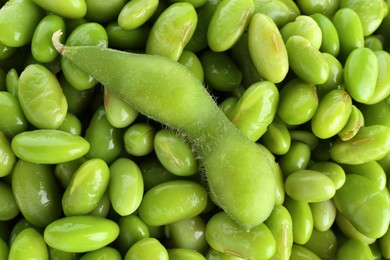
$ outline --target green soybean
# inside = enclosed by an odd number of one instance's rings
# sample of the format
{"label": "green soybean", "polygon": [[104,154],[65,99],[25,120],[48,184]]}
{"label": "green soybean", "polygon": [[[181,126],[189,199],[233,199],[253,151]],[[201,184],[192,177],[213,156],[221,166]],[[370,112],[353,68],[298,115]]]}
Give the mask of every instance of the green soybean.
{"label": "green soybean", "polygon": [[345,242],[345,243],[341,245],[337,252],[336,259],[356,259],[356,257],[361,257],[367,259],[373,259],[373,256],[369,246],[365,243],[361,241],[354,239],[350,239]]}
{"label": "green soybean", "polygon": [[146,53],[167,57],[175,61],[177,61],[181,55],[185,46],[188,42],[194,33],[198,18],[195,9],[191,4],[184,2],[179,2],[171,5],[166,9],[161,14],[154,23],[149,34],[146,44]]}
{"label": "green soybean", "polygon": [[240,257],[246,259],[267,259],[274,255],[276,248],[276,243],[272,233],[265,224],[261,224],[253,228],[248,232],[236,223],[223,211],[212,216],[211,219],[207,222],[206,229],[206,240],[211,247],[217,251]]}
{"label": "green soybean", "polygon": [[243,33],[249,22],[254,12],[255,7],[253,0],[231,0],[227,1],[221,1],[218,5],[213,15],[212,16],[207,29],[207,41],[209,46],[211,50],[218,52],[225,51],[234,45],[238,39]]}
{"label": "green soybean", "polygon": [[362,127],[356,135],[352,138],[347,141],[336,140],[330,149],[330,154],[332,159],[337,162],[345,164],[358,164],[367,162],[373,160],[378,160],[382,158],[389,152],[390,146],[390,128],[385,126],[379,125],[374,125],[372,126]]}
{"label": "green soybean", "polygon": [[178,60],[178,62],[182,64],[195,74],[199,81],[204,82],[204,70],[201,62],[197,55],[194,52],[184,49]]}
{"label": "green soybean", "polygon": [[95,208],[91,211],[90,210],[89,215],[104,217],[108,217],[110,212],[111,213],[113,213],[109,211],[113,208],[111,208],[111,204],[109,196],[107,190],[106,191],[102,197]]}
{"label": "green soybean", "polygon": [[293,79],[283,86],[280,91],[280,98],[277,110],[277,115],[286,123],[290,125],[299,125],[304,123],[310,120],[314,115],[317,109],[319,101],[315,85],[305,82],[299,79]]}
{"label": "green soybean", "polygon": [[12,149],[16,156],[24,160],[35,163],[55,164],[74,160],[84,155],[88,152],[90,145],[83,137],[74,135],[60,130],[46,129],[42,129],[38,130],[26,131],[15,136],[12,140],[11,145]]}
{"label": "green soybean", "polygon": [[81,135],[82,131],[82,124],[80,120],[74,115],[70,113],[67,113],[63,121],[59,127],[56,129],[59,130],[70,133],[74,135]]}
{"label": "green soybean", "polygon": [[108,189],[111,204],[114,209],[118,214],[122,216],[132,214],[139,206],[141,202],[143,195],[144,190],[142,174],[139,168],[132,160],[125,158],[119,158],[112,163],[110,167],[110,181]]}
{"label": "green soybean", "polygon": [[11,188],[11,186],[3,182],[0,182],[0,212],[0,219],[1,221],[5,221],[10,220],[16,217],[19,213],[20,212]]}
{"label": "green soybean", "polygon": [[72,19],[81,18],[85,16],[87,9],[87,7],[85,1],[81,0],[69,0],[61,1],[57,0],[53,1],[47,0],[32,0],[33,2],[44,9],[49,12],[51,12],[66,18]]}
{"label": "green soybean", "polygon": [[389,230],[380,238],[379,239],[378,244],[379,244],[381,255],[383,255],[383,257],[388,258],[390,257],[390,251],[389,247],[390,243],[390,232]]}
{"label": "green soybean", "polygon": [[314,253],[322,259],[331,259],[335,257],[336,255],[339,244],[339,242],[334,232],[330,229],[323,231],[319,231],[315,229],[314,228],[311,236],[308,242],[303,245],[304,247],[308,249]]}
{"label": "green soybean", "polygon": [[132,30],[126,30],[120,27],[118,23],[114,21],[106,25],[105,29],[107,33],[109,45],[110,47],[120,49],[140,49],[144,47],[146,43],[150,29],[150,26],[147,24],[145,24]]}
{"label": "green soybean", "polygon": [[327,16],[328,17],[332,17],[339,7],[339,0],[327,0],[323,1],[313,0],[298,0],[296,1],[300,11],[305,14],[310,15],[316,13],[320,13]]}
{"label": "green soybean", "polygon": [[6,260],[8,259],[9,249],[9,248],[6,242],[1,239],[0,240],[0,259],[2,260]]}
{"label": "green soybean", "polygon": [[104,106],[108,122],[114,127],[119,128],[123,128],[128,126],[135,121],[139,113],[116,95],[110,91],[106,89],[104,91]]}
{"label": "green soybean", "polygon": [[322,37],[323,35],[320,45],[320,51],[323,52],[330,54],[335,57],[339,54],[340,48],[340,46],[339,37],[336,29],[332,22],[332,20],[325,15],[321,13],[315,13],[311,15],[310,16],[318,25],[321,31]]}
{"label": "green soybean", "polygon": [[49,247],[48,246],[49,254],[49,259],[54,260],[75,260],[79,258],[80,257],[80,253],[66,252]]}
{"label": "green soybean", "polygon": [[390,110],[390,102],[383,100],[383,101],[370,105],[363,105],[359,106],[360,109],[363,114],[365,120],[365,124],[366,126],[379,125],[383,125],[389,127],[390,127],[390,121],[387,115],[389,115],[388,114]]}
{"label": "green soybean", "polygon": [[351,113],[352,109],[352,100],[349,94],[344,90],[340,90],[336,89],[329,92],[324,96],[320,100],[316,111],[311,121],[311,129],[314,134],[319,138],[325,139],[331,137],[335,135],[344,128],[347,123]]}
{"label": "green soybean", "polygon": [[169,259],[174,260],[186,259],[191,260],[204,260],[206,259],[203,255],[198,252],[197,251],[185,248],[177,248],[173,249],[168,249]]}
{"label": "green soybean", "polygon": [[11,47],[20,47],[30,43],[33,36],[34,30],[42,17],[44,16],[44,11],[31,0],[12,0],[3,5],[0,10],[0,31],[2,32],[0,38],[0,42],[5,45]]}
{"label": "green soybean", "polygon": [[37,259],[48,260],[49,258],[48,250],[46,246],[45,242],[42,236],[39,232],[32,228],[26,228],[17,235],[13,243],[10,248],[8,259],[12,260],[23,259]]}
{"label": "green soybean", "polygon": [[109,2],[102,0],[85,0],[87,11],[84,17],[91,21],[103,23],[106,23],[116,19],[118,16],[121,10],[124,6],[126,4],[126,0],[114,0]]}
{"label": "green soybean", "polygon": [[45,229],[43,234],[46,244],[54,248],[67,252],[88,252],[102,248],[115,240],[119,233],[119,227],[114,221],[101,217],[86,215],[82,215],[80,216],[75,216],[60,218],[50,223]]}
{"label": "green soybean", "polygon": [[80,157],[80,158],[70,161],[62,163],[59,163],[55,165],[55,175],[58,181],[62,186],[62,187],[66,189],[66,188],[69,184],[72,177],[74,173],[81,164],[87,160],[83,157]]}
{"label": "green soybean", "polygon": [[62,206],[65,216],[80,215],[89,213],[97,206],[108,186],[109,180],[109,169],[106,163],[100,159],[91,159],[86,161],[76,170],[71,179],[69,184],[62,197]]}
{"label": "green soybean", "polygon": [[127,30],[129,30],[137,28],[146,22],[153,14],[156,10],[158,5],[159,0],[132,0],[125,4],[121,10],[117,18],[119,26]]}
{"label": "green soybean", "polygon": [[126,254],[129,248],[141,239],[150,237],[149,229],[145,222],[141,221],[143,220],[138,216],[134,214],[129,215],[120,217],[117,222],[119,226],[120,231],[118,236],[115,242],[115,246],[120,250],[121,254]]}
{"label": "green soybean", "polygon": [[324,232],[330,229],[332,226],[336,218],[336,208],[332,199],[320,202],[312,203],[309,204],[312,213],[313,219],[313,226],[316,230]]}
{"label": "green soybean", "polygon": [[276,83],[281,82],[287,75],[289,68],[288,54],[281,34],[277,26],[271,18],[264,14],[260,13],[255,13],[250,21],[248,31],[248,40],[250,57],[260,76],[266,80]]}
{"label": "green soybean", "polygon": [[309,146],[309,147],[311,151],[317,148],[319,144],[319,141],[317,137],[311,132],[306,130],[294,129],[290,129],[289,132],[291,136],[292,141],[302,142],[303,143]]}
{"label": "green soybean", "polygon": [[18,97],[22,109],[26,117],[31,124],[38,128],[55,129],[62,123],[66,115],[68,106],[67,105],[67,101],[60,85],[54,74],[42,65],[32,64],[25,68],[21,74],[18,83]]}
{"label": "green soybean", "polygon": [[242,260],[243,258],[236,256],[221,252],[217,251],[210,247],[206,254],[206,259],[211,260]]}
{"label": "green soybean", "polygon": [[14,68],[12,68],[7,72],[5,80],[6,86],[7,91],[14,96],[17,97],[18,93],[18,85],[19,75],[18,71]]}
{"label": "green soybean", "polygon": [[311,152],[310,147],[306,144],[302,142],[297,141],[293,141],[288,152],[281,156],[278,162],[283,173],[283,176],[286,177],[293,172],[300,170],[304,170],[308,166],[311,156]]}
{"label": "green soybean", "polygon": [[124,260],[129,260],[144,259],[148,258],[164,260],[168,260],[169,258],[168,252],[166,249],[157,239],[153,238],[144,238],[135,243],[127,252],[124,258]]}
{"label": "green soybean", "polygon": [[358,132],[363,125],[364,127],[364,117],[362,113],[356,106],[352,105],[352,110],[348,120],[345,126],[337,133],[341,140],[345,141],[350,139],[354,137]]}
{"label": "green soybean", "polygon": [[330,178],[334,183],[335,184],[335,188],[338,189],[342,187],[344,185],[346,177],[346,174],[343,168],[338,164],[334,162],[330,161],[314,161],[316,162],[312,163],[308,166],[308,169],[318,171],[324,174]]}
{"label": "green soybean", "polygon": [[0,42],[0,60],[4,60],[8,58],[14,54],[16,52],[17,48],[18,47],[11,47],[7,46]]}
{"label": "green soybean", "polygon": [[267,130],[261,138],[261,142],[268,150],[274,154],[278,155],[282,155],[288,152],[289,149],[291,144],[291,136],[288,130],[286,125],[279,117],[275,117],[273,121],[267,128]]}
{"label": "green soybean", "polygon": [[315,254],[315,253],[308,249],[303,246],[296,244],[295,243],[292,247],[290,260],[304,260],[302,259],[308,260],[320,260],[321,258]]}
{"label": "green soybean", "polygon": [[368,244],[373,244],[376,240],[376,238],[367,237],[357,230],[351,222],[344,216],[338,211],[337,210],[336,216],[335,223],[342,233],[346,238],[356,239]]}
{"label": "green soybean", "polygon": [[114,248],[107,246],[102,248],[85,254],[78,259],[83,260],[102,260],[107,259],[118,260],[122,260],[122,257],[120,253]]}
{"label": "green soybean", "polygon": [[376,55],[378,63],[378,75],[375,88],[374,93],[371,99],[367,102],[366,103],[370,105],[378,103],[386,99],[390,94],[390,77],[388,73],[387,72],[389,68],[390,64],[390,54],[387,52],[382,50],[381,50],[374,51],[375,56]]}
{"label": "green soybean", "polygon": [[17,204],[20,211],[27,221],[38,227],[44,227],[61,216],[62,212],[61,208],[59,188],[56,182],[55,176],[52,168],[50,165],[42,164],[36,164],[21,160],[19,160],[16,164],[12,174],[12,190]]}
{"label": "green soybean", "polygon": [[0,177],[3,177],[8,175],[11,173],[16,161],[16,158],[12,150],[11,145],[7,138],[1,130],[0,133]]}
{"label": "green soybean", "polygon": [[[356,229],[364,235],[371,238],[378,238],[384,235],[387,231],[390,220],[390,200],[388,192],[380,189],[373,182],[366,178],[355,174],[348,174],[344,185],[336,193],[334,197],[334,201],[338,211],[346,217]],[[361,191],[358,193],[354,192],[357,190]]]}
{"label": "green soybean", "polygon": [[328,64],[322,55],[320,51],[311,45],[310,41],[302,36],[297,35],[293,35],[286,40],[286,45],[290,67],[290,68],[297,76],[303,80],[313,84],[322,84],[328,79],[329,75],[329,68]]}
{"label": "green soybean", "polygon": [[255,13],[262,13],[270,17],[275,23],[279,28],[289,22],[293,21],[300,13],[298,7],[294,1],[290,0],[278,0],[274,1],[262,0],[254,0],[255,6]]}
{"label": "green soybean", "polygon": [[383,44],[380,38],[374,35],[369,35],[364,38],[364,47],[366,47],[374,51],[384,50],[383,49]]}

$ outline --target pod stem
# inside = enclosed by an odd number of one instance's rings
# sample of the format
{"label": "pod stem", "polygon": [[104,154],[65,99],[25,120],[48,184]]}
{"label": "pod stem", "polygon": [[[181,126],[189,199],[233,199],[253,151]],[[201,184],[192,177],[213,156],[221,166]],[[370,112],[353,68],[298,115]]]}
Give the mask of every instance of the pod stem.
{"label": "pod stem", "polygon": [[52,42],[54,46],[59,53],[60,55],[64,55],[65,49],[65,45],[60,42],[60,37],[62,36],[63,32],[60,30],[59,30],[54,33],[53,32],[52,38]]}

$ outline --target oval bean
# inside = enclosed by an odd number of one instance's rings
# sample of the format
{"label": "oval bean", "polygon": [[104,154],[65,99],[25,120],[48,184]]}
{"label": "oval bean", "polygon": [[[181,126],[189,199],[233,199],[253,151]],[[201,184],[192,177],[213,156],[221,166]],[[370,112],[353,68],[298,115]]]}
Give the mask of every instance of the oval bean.
{"label": "oval bean", "polygon": [[168,252],[166,249],[157,239],[153,238],[144,238],[134,244],[127,252],[124,258],[124,260],[129,260],[144,259],[148,258],[164,260],[168,260],[169,258]]}
{"label": "oval bean", "polygon": [[158,0],[134,0],[126,3],[122,8],[117,18],[119,26],[124,29],[129,30],[137,28],[145,23],[153,14],[156,10],[158,6]]}
{"label": "oval bean", "polygon": [[116,246],[123,255],[128,251],[131,246],[141,239],[150,237],[150,233],[147,225],[135,214],[125,216],[121,216],[118,221],[120,231],[118,237],[115,242]]}
{"label": "oval bean", "polygon": [[42,236],[39,232],[32,228],[26,228],[17,235],[15,239],[10,248],[9,253],[8,260],[27,259],[37,259],[48,260],[49,258],[48,250],[46,246],[45,242]]}
{"label": "oval bean", "polygon": [[19,213],[20,212],[13,193],[11,186],[4,182],[0,182],[0,219],[1,221],[5,221],[10,220],[16,217]]}
{"label": "oval bean", "polygon": [[0,131],[0,177],[3,177],[8,175],[11,173],[14,166],[16,162],[16,158],[15,155],[12,150],[11,145],[7,138],[3,133],[4,132]]}
{"label": "oval bean", "polygon": [[87,7],[85,1],[83,0],[69,0],[61,1],[39,0],[32,0],[33,2],[47,11],[50,12],[54,13],[63,17],[71,19],[75,19],[84,17],[87,11]]}

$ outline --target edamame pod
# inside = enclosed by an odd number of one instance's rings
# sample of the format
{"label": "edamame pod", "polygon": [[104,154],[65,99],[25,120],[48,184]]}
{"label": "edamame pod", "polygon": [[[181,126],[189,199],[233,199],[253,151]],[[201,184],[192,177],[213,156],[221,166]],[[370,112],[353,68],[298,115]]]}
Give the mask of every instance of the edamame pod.
{"label": "edamame pod", "polygon": [[254,4],[253,0],[230,0],[226,1],[221,1],[218,5],[209,23],[207,31],[207,41],[210,49],[216,52],[226,51],[235,44],[238,39],[243,33],[247,26],[254,12]]}
{"label": "edamame pod", "polygon": [[149,34],[146,44],[146,53],[163,56],[171,59],[177,61],[181,55],[185,46],[193,35],[198,19],[195,9],[190,3],[183,2],[173,4],[163,11],[153,25]]}
{"label": "edamame pod", "polygon": [[205,188],[196,182],[184,180],[172,180],[174,181],[165,182],[154,187],[147,191],[142,200],[138,210],[139,215],[146,224],[157,226],[171,223],[200,214],[205,208],[207,204],[207,192]]}
{"label": "edamame pod", "polygon": [[367,162],[373,160],[378,160],[384,157],[388,153],[390,152],[390,128],[385,126],[379,125],[372,125],[374,126],[361,127],[358,133],[352,138],[347,141],[336,140],[330,149],[330,155],[333,160],[340,163],[345,164],[358,164]]}
{"label": "edamame pod", "polygon": [[54,164],[70,161],[81,157],[88,152],[90,145],[83,137],[74,135],[60,130],[44,129],[39,130],[26,131],[15,136],[12,140],[11,145],[12,149],[16,156],[24,160],[35,163]]}
{"label": "edamame pod", "polygon": [[71,180],[62,197],[62,206],[65,216],[82,215],[89,213],[97,206],[108,186],[110,175],[109,169],[106,163],[100,159],[91,159],[86,161],[76,170],[71,179]]}
{"label": "edamame pod", "polygon": [[25,68],[21,74],[18,81],[18,98],[22,109],[26,117],[31,124],[38,128],[45,129],[55,129],[59,127],[65,118],[68,107],[66,98],[58,81],[55,75],[42,65],[32,64]]}
{"label": "edamame pod", "polygon": [[51,12],[66,18],[72,19],[81,18],[85,16],[87,10],[87,6],[86,5],[85,0],[32,0],[33,2],[44,9],[49,12]]}
{"label": "edamame pod", "polygon": [[305,81],[312,84],[321,84],[325,82],[328,78],[329,74],[329,68],[328,64],[322,55],[320,51],[312,46],[309,40],[308,40],[302,36],[297,35],[293,35],[286,40],[286,45],[290,67],[293,72],[300,78]]}
{"label": "edamame pod", "polygon": [[45,229],[43,234],[46,244],[54,248],[67,252],[88,252],[102,248],[115,240],[119,233],[119,227],[114,221],[101,217],[86,215],[81,215],[79,216],[75,216],[60,218],[50,223]]}
{"label": "edamame pod", "polygon": [[250,21],[248,31],[248,42],[250,57],[260,76],[266,80],[276,83],[281,82],[287,75],[289,68],[289,63],[287,51],[281,34],[277,26],[271,18],[261,13],[255,13]]}
{"label": "edamame pod", "polygon": [[62,213],[60,199],[60,193],[58,193],[59,188],[56,182],[55,176],[51,166],[44,164],[35,164],[20,159],[16,164],[12,174],[12,188],[19,210],[28,222],[38,227],[45,227],[50,223],[60,217]]}
{"label": "edamame pod", "polygon": [[276,244],[273,235],[264,223],[252,228],[249,232],[245,230],[236,223],[224,212],[219,212],[211,217],[206,226],[206,238],[209,245],[217,251],[240,257],[246,259],[267,259],[274,255],[276,248]]}
{"label": "edamame pod", "polygon": [[128,215],[132,214],[139,206],[141,202],[143,196],[144,190],[142,174],[139,168],[132,160],[124,158],[119,158],[112,163],[110,167],[110,181],[108,189],[111,204],[115,211],[121,216]]}
{"label": "edamame pod", "polygon": [[2,32],[0,36],[0,42],[6,46],[15,47],[20,47],[30,43],[33,36],[34,30],[40,20],[44,15],[44,11],[31,0],[12,0],[3,5],[0,10],[0,31]]}
{"label": "edamame pod", "polygon": [[42,236],[38,231],[33,228],[26,228],[17,235],[15,239],[10,248],[8,259],[10,260],[27,259],[37,259],[48,260],[49,258],[48,250],[46,246],[45,242]]}

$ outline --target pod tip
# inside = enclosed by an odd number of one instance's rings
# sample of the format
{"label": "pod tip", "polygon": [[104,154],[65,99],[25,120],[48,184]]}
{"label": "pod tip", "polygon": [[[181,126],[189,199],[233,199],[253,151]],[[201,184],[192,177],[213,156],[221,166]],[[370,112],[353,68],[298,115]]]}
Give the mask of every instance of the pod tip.
{"label": "pod tip", "polygon": [[63,33],[61,30],[57,30],[59,31],[54,32],[52,36],[52,42],[54,46],[61,56],[62,54],[63,56],[65,49],[65,45],[60,42],[60,38]]}

